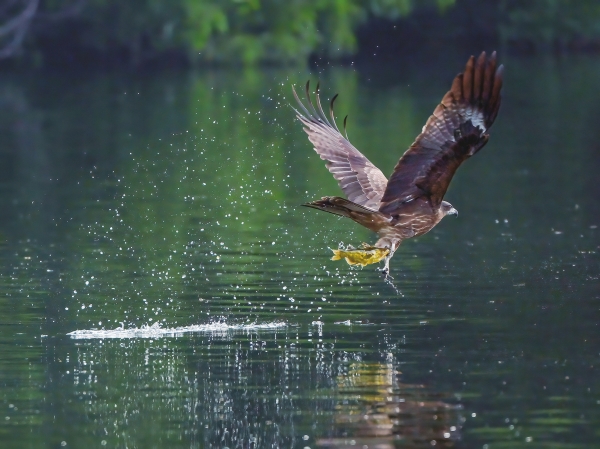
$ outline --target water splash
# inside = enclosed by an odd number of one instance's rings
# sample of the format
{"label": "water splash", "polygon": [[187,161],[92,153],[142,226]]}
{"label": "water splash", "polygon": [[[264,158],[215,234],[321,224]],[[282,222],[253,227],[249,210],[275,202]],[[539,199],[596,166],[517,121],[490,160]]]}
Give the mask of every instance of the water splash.
{"label": "water splash", "polygon": [[225,322],[214,322],[206,324],[194,325],[170,328],[162,328],[158,322],[151,325],[144,325],[139,328],[127,328],[121,327],[109,330],[103,329],[76,330],[66,334],[75,339],[117,339],[146,338],[177,337],[187,333],[208,333],[212,334],[223,335],[234,332],[260,330],[271,330],[284,328],[289,325],[283,321],[275,321],[275,322],[243,324],[229,324]]}

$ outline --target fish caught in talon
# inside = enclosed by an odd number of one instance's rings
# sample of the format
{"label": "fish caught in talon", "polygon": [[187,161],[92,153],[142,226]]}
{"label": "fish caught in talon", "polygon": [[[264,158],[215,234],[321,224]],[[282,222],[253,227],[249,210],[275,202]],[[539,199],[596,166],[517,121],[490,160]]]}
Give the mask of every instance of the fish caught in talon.
{"label": "fish caught in talon", "polygon": [[334,254],[331,260],[340,260],[345,259],[349,265],[359,265],[364,266],[380,262],[382,260],[389,254],[390,250],[387,248],[380,248],[368,245],[364,242],[361,248],[357,249],[350,247],[346,249],[332,249]]}

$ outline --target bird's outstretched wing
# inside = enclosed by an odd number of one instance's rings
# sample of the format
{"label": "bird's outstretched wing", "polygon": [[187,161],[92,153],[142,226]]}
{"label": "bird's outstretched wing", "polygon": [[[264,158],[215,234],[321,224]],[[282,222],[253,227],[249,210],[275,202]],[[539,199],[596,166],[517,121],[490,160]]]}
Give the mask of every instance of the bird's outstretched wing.
{"label": "bird's outstretched wing", "polygon": [[326,161],[326,166],[338,182],[342,190],[350,201],[374,210],[379,209],[382,196],[387,184],[387,179],[379,169],[375,166],[346,139],[341,134],[336,124],[333,109],[333,105],[337,95],[332,98],[330,105],[330,112],[331,122],[326,116],[320,103],[318,83],[315,92],[317,107],[313,105],[309,92],[309,82],[306,86],[306,97],[309,104],[305,106],[293,89],[294,95],[302,112],[296,110],[298,119],[303,123],[305,131],[319,156]]}
{"label": "bird's outstretched wing", "polygon": [[488,59],[484,51],[476,61],[473,56],[468,60],[464,72],[456,76],[451,87],[427,121],[420,135],[399,160],[388,183],[381,201],[380,211],[387,214],[394,215],[400,211],[402,204],[420,197],[427,197],[433,207],[439,206],[455,172],[462,162],[477,152],[486,144],[489,137],[487,131],[495,120],[501,103],[501,90],[503,78],[503,65],[497,67],[495,51]]}

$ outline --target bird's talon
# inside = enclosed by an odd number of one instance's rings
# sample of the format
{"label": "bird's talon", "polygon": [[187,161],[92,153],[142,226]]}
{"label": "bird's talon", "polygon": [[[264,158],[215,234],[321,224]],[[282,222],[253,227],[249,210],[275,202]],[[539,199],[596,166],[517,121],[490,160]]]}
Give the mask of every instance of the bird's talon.
{"label": "bird's talon", "polygon": [[383,269],[381,272],[383,276],[384,280],[389,281],[393,280],[394,278],[389,274],[389,270]]}
{"label": "bird's talon", "polygon": [[389,272],[389,268],[385,268],[386,267],[382,268],[378,268],[377,271],[378,271],[382,274],[385,279],[392,279],[394,278],[390,276]]}

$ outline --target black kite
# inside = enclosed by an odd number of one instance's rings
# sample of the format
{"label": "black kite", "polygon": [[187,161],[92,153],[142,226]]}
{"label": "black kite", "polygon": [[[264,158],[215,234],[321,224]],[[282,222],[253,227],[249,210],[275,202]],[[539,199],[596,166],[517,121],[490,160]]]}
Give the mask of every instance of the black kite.
{"label": "black kite", "polygon": [[495,51],[488,59],[484,51],[476,60],[472,55],[463,72],[456,76],[451,87],[425,124],[420,135],[399,160],[389,180],[341,134],[335,122],[333,110],[334,96],[330,104],[330,120],[326,117],[320,102],[318,85],[315,93],[316,107],[312,103],[307,82],[306,87],[307,106],[301,103],[294,89],[294,94],[302,112],[296,111],[314,148],[338,182],[347,199],[329,196],[303,205],[349,218],[378,234],[379,239],[374,246],[390,249],[383,271],[389,273],[389,261],[400,244],[405,239],[422,235],[432,229],[446,215],[457,215],[457,211],[443,198],[455,172],[462,163],[481,149],[489,139],[487,132],[495,120],[500,106],[504,66],[497,67]]}

